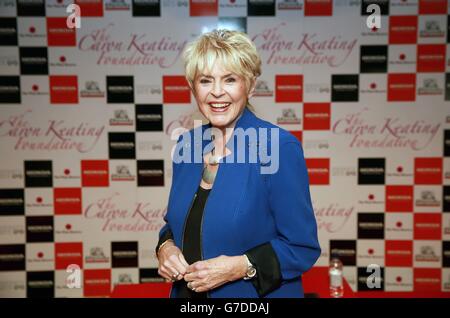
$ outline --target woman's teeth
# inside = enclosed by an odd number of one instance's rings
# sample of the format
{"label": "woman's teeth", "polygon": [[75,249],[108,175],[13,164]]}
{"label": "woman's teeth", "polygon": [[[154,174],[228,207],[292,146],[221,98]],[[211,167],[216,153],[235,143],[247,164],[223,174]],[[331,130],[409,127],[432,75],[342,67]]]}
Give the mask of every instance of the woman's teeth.
{"label": "woman's teeth", "polygon": [[223,112],[227,111],[227,110],[231,103],[210,103],[211,109],[214,112]]}
{"label": "woman's teeth", "polygon": [[210,106],[214,108],[224,108],[230,105],[230,103],[210,103]]}

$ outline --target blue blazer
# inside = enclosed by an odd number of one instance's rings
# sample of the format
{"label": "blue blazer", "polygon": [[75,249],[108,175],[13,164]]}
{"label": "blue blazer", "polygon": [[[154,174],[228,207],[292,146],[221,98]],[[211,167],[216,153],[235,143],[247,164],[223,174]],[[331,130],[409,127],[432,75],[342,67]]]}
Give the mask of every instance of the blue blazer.
{"label": "blue blazer", "polygon": [[[261,168],[269,163],[259,158],[256,163],[232,163],[220,164],[215,181],[205,206],[201,229],[201,250],[203,259],[215,258],[221,255],[234,256],[243,254],[248,250],[265,243],[270,243],[278,259],[281,276],[281,285],[264,297],[303,297],[301,275],[313,266],[321,252],[317,235],[317,228],[310,196],[308,176],[301,144],[291,133],[257,117],[246,108],[237,122],[232,136],[227,144],[233,139],[232,154],[236,160],[237,138],[236,131],[240,128],[279,128],[279,167],[277,172],[272,174],[261,174]],[[181,249],[186,217],[201,179],[203,164],[199,163],[173,163],[173,176],[167,211],[165,218],[166,223],[160,232],[160,237],[168,228],[172,231],[175,244]],[[173,159],[188,153],[192,160],[202,154],[210,151],[207,146],[211,140],[196,141],[192,137],[208,131],[209,124],[191,130],[181,136],[176,146]],[[240,297],[260,297],[251,282],[241,279],[221,286],[208,292],[209,297],[217,298]],[[246,138],[245,143],[246,155],[252,145]],[[178,288],[174,287],[171,292],[171,297],[176,297]]]}

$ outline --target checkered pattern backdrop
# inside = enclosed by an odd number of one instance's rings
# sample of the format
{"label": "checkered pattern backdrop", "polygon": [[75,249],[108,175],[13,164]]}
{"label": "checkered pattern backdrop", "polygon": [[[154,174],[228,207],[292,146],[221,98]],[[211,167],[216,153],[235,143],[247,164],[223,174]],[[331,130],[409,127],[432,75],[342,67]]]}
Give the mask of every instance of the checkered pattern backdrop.
{"label": "checkered pattern backdrop", "polygon": [[[76,0],[81,9],[81,29],[69,29],[66,25],[68,0],[0,0],[0,296],[32,297],[39,296],[72,297],[108,296],[114,284],[147,282],[157,279],[154,249],[165,211],[171,180],[171,133],[178,127],[193,128],[193,119],[200,118],[183,75],[181,53],[186,43],[205,31],[218,27],[244,30],[253,38],[263,58],[263,69],[253,101],[258,115],[290,131],[302,141],[307,162],[313,200],[323,253],[315,266],[327,266],[331,251],[338,252],[345,265],[345,276],[354,290],[365,290],[368,264],[379,264],[382,269],[382,291],[450,291],[450,281],[450,18],[448,0],[304,0],[294,1]],[[381,28],[368,28],[366,8],[373,2],[381,7]],[[65,270],[69,264],[78,264],[82,288],[68,289],[66,281],[74,278]]]}

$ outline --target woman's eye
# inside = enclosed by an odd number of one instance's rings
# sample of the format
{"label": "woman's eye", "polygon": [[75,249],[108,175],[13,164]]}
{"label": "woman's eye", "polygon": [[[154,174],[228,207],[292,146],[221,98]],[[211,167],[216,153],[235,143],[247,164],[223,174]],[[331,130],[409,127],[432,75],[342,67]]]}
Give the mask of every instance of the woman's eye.
{"label": "woman's eye", "polygon": [[229,78],[225,81],[230,83],[232,82],[234,82],[237,81],[233,78]]}
{"label": "woman's eye", "polygon": [[200,82],[201,84],[205,84],[210,83],[210,81],[206,79],[201,79]]}

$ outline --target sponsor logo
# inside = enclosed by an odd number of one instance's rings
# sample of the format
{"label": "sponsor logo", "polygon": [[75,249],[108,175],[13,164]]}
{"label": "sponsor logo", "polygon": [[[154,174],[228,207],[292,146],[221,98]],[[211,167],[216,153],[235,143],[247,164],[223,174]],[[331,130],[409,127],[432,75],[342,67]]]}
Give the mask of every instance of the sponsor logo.
{"label": "sponsor logo", "polygon": [[430,190],[425,190],[420,192],[420,199],[417,199],[415,203],[417,207],[439,207],[441,203],[439,200],[437,200],[434,192]]}
{"label": "sponsor logo", "polygon": [[107,76],[107,103],[134,103],[134,78],[131,76]]}
{"label": "sponsor logo", "polygon": [[303,121],[304,119],[303,128],[305,130],[330,130],[331,114],[331,107],[330,103],[304,103],[303,112]]}
{"label": "sponsor logo", "polygon": [[301,2],[300,4],[298,0],[282,0],[277,3],[278,7],[277,5],[278,10],[301,10],[303,9],[303,5]]}
{"label": "sponsor logo", "polygon": [[24,189],[0,189],[0,216],[25,215],[25,208]]}
{"label": "sponsor logo", "polygon": [[358,213],[358,239],[384,239],[384,214],[378,213]]}
{"label": "sponsor logo", "polygon": [[359,75],[343,75],[332,75],[332,89],[331,100],[334,102],[357,102],[359,99]]}
{"label": "sponsor logo", "polygon": [[110,123],[111,126],[133,126],[134,122],[133,120],[129,118],[128,111],[125,109],[118,109],[114,111],[114,118],[110,119],[109,123]]}
{"label": "sponsor logo", "polygon": [[416,95],[416,74],[388,74],[388,101],[415,101]]}
{"label": "sponsor logo", "polygon": [[130,10],[130,5],[123,0],[105,0],[105,10],[108,11],[115,11]]}
{"label": "sponsor logo", "polygon": [[440,38],[445,36],[445,33],[443,29],[442,31],[438,21],[436,20],[429,20],[425,22],[425,29],[421,30],[420,31],[419,33],[420,37],[425,38]]}
{"label": "sponsor logo", "polygon": [[133,181],[137,178],[133,175],[132,175],[127,165],[117,165],[115,171],[115,173],[112,173],[111,180],[114,181]]}
{"label": "sponsor logo", "polygon": [[264,97],[269,97],[273,96],[274,93],[273,90],[270,90],[266,81],[262,80],[257,80],[256,86],[255,87],[255,91],[253,96]]}
{"label": "sponsor logo", "polygon": [[301,122],[300,118],[296,116],[295,110],[291,108],[287,108],[282,110],[282,115],[281,117],[277,117],[277,124],[280,125],[300,124],[301,124]]}
{"label": "sponsor logo", "polygon": [[391,186],[386,186],[386,212],[413,212],[413,186],[393,185],[389,185]]}
{"label": "sponsor logo", "polygon": [[417,34],[418,16],[389,16],[389,44],[415,44],[417,41]]}
{"label": "sponsor logo", "polygon": [[432,246],[424,245],[426,246],[421,246],[419,254],[415,255],[415,259],[416,261],[425,262],[438,262],[440,261],[440,257],[435,253],[435,251]]}
{"label": "sponsor logo", "polygon": [[384,73],[387,71],[387,67],[388,55],[387,46],[375,45],[364,45],[360,47],[360,57],[361,55],[360,64],[360,73]]}
{"label": "sponsor logo", "polygon": [[138,160],[137,164],[138,186],[164,186],[164,160]]}
{"label": "sponsor logo", "polygon": [[443,93],[443,89],[439,87],[436,79],[432,78],[425,78],[421,87],[418,88],[418,94],[421,95],[442,95]]}
{"label": "sponsor logo", "polygon": [[191,92],[187,81],[184,76],[163,76],[163,103],[191,103]]}
{"label": "sponsor logo", "polygon": [[112,268],[134,267],[138,267],[138,242],[112,242],[111,248],[112,252]]}
{"label": "sponsor logo", "polygon": [[356,240],[330,240],[330,255],[336,255],[340,259],[344,266],[356,266]]}
{"label": "sponsor logo", "polygon": [[136,131],[163,131],[163,112],[161,104],[156,104],[154,105],[136,105],[135,111],[136,115]]}
{"label": "sponsor logo", "polygon": [[91,247],[89,250],[89,254],[85,256],[85,263],[89,264],[100,263],[109,263],[109,257],[106,256],[104,252],[103,248],[99,247]]}
{"label": "sponsor logo", "polygon": [[94,81],[85,81],[84,87],[85,88],[80,91],[80,96],[85,98],[96,97],[102,97],[102,99],[105,95],[105,92],[100,90],[98,82]]}
{"label": "sponsor logo", "polygon": [[328,185],[330,181],[330,162],[329,158],[307,158],[306,161],[307,168],[309,179],[311,185]]}
{"label": "sponsor logo", "polygon": [[276,82],[276,94],[275,98],[276,102],[302,102],[303,98],[303,75],[277,75],[275,80]]}

